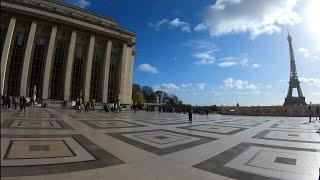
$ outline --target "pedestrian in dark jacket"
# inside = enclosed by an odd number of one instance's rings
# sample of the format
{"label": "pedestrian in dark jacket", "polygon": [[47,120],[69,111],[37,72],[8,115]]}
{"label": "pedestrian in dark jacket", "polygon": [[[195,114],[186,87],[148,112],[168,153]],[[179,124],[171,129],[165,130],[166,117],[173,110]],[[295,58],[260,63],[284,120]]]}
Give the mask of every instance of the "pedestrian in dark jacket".
{"label": "pedestrian in dark jacket", "polygon": [[189,120],[189,124],[192,124],[192,114],[191,109],[188,113]]}
{"label": "pedestrian in dark jacket", "polygon": [[24,111],[26,110],[27,100],[25,96],[23,96],[23,100],[22,107]]}
{"label": "pedestrian in dark jacket", "polygon": [[313,112],[311,106],[309,106],[307,112],[308,117],[309,115],[309,123],[310,123],[312,118]]}

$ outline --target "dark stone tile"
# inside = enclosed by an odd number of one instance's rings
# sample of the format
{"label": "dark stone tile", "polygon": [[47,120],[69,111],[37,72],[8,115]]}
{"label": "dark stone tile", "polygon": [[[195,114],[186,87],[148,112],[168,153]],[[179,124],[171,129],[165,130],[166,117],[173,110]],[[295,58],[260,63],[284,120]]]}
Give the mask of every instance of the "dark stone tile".
{"label": "dark stone tile", "polygon": [[296,159],[288,158],[280,157],[276,157],[276,160],[275,158],[274,162],[279,163],[288,164],[292,165],[296,165]]}
{"label": "dark stone tile", "polygon": [[30,145],[29,147],[29,151],[50,151],[50,146],[48,145]]}
{"label": "dark stone tile", "polygon": [[206,130],[193,129],[192,127],[205,126],[218,126],[216,127],[211,127],[208,129],[220,129],[217,127],[232,127],[234,126],[225,126],[218,124],[220,125],[204,124],[206,125],[202,124],[200,125],[186,126],[182,127],[178,127],[178,128],[191,130],[194,131],[204,132],[208,133],[219,134],[228,135],[232,135],[234,134],[248,129],[249,128],[244,128],[236,127],[234,128],[238,128],[237,129],[227,133],[214,132]]}
{"label": "dark stone tile", "polygon": [[164,139],[168,139],[170,137],[162,136],[154,136],[154,138],[162,140]]}
{"label": "dark stone tile", "polygon": [[[24,129],[41,130],[72,130],[73,128],[65,122],[63,120],[23,120],[11,119],[7,119],[1,124],[1,128],[4,129]],[[61,128],[47,128],[41,127],[41,122],[44,122],[42,121],[47,121],[51,124],[53,123],[50,123],[54,121],[61,126]],[[15,121],[20,121],[20,125],[22,121],[26,121],[27,122],[31,125],[36,125],[37,127],[32,126],[28,127],[12,127],[12,123]]]}
{"label": "dark stone tile", "polygon": [[[126,128],[141,127],[145,127],[145,126],[140,124],[129,122],[124,121],[120,120],[80,120],[80,122],[81,122],[92,128],[97,129],[107,129],[122,128]],[[118,122],[123,122],[128,124],[128,125],[117,127],[103,127],[103,125],[108,125],[107,124],[113,125],[117,123]],[[102,125],[100,124],[101,126],[97,125],[100,123],[105,123]],[[92,122],[96,122],[97,124],[92,123]]]}
{"label": "dark stone tile", "polygon": [[299,135],[297,134],[288,134],[288,136],[299,137]]}

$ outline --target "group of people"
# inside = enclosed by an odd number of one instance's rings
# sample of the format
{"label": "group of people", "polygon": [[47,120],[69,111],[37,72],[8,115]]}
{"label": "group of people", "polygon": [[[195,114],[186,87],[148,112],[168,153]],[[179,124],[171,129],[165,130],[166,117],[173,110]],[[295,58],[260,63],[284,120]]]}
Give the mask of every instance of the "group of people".
{"label": "group of people", "polygon": [[90,102],[82,103],[82,99],[80,98],[79,97],[76,101],[75,108],[78,112],[81,112],[81,108],[83,104],[85,111],[94,110],[95,108],[95,101],[93,100]]}
{"label": "group of people", "polygon": [[309,124],[311,122],[312,118],[313,116],[314,118],[314,113],[316,117],[316,120],[318,120],[318,118],[320,122],[320,109],[319,105],[318,107],[316,107],[315,113],[313,111],[311,106],[309,106],[307,112],[308,117],[309,115]]}
{"label": "group of people", "polygon": [[27,100],[25,96],[20,96],[20,97],[18,96],[14,97],[7,95],[2,95],[0,99],[0,104],[2,109],[10,109],[12,108],[17,109],[18,103],[21,111],[26,109],[27,104]]}
{"label": "group of people", "polygon": [[131,108],[132,112],[135,113],[136,113],[137,109],[138,109],[138,105],[136,103],[132,105]]}

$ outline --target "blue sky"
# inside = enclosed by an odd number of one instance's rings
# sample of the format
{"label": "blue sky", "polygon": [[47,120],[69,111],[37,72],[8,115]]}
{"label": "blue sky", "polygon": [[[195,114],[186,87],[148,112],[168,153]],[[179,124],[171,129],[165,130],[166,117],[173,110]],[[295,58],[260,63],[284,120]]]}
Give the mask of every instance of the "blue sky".
{"label": "blue sky", "polygon": [[292,36],[298,72],[302,89],[307,102],[320,103],[320,20],[320,13],[316,7],[320,7],[320,1],[316,0],[192,0],[185,1],[177,0],[160,0],[156,1],[144,0],[63,0],[63,1],[118,20],[121,26],[137,32],[137,42],[136,49],[138,54],[135,60],[134,83],[146,85],[175,94],[185,103],[196,105],[233,105],[238,102],[242,105],[267,105],[282,104],[287,93],[289,77],[289,54],[287,38],[287,28]]}

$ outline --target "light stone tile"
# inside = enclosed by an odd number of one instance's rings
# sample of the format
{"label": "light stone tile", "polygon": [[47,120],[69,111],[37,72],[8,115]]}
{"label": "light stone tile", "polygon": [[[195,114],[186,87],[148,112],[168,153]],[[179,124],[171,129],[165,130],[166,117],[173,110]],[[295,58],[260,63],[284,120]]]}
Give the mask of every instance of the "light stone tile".
{"label": "light stone tile", "polygon": [[[255,147],[250,147],[250,148],[224,166],[228,167],[248,172],[262,175],[275,178],[280,178],[285,177],[289,179],[291,178],[296,179],[300,179],[304,176],[315,178],[317,174],[315,173],[318,169],[315,156],[316,152],[309,152],[289,150],[285,150],[273,148]],[[296,159],[296,165],[292,165],[274,162],[276,157],[280,157]],[[305,165],[308,164],[308,166]]]}
{"label": "light stone tile", "polygon": [[[290,140],[307,141],[320,142],[320,137],[319,135],[315,133],[310,133],[296,132],[291,132],[275,131],[271,131],[268,133],[263,137],[268,138],[269,138],[285,140]],[[291,135],[299,135],[297,136],[289,136]]]}

